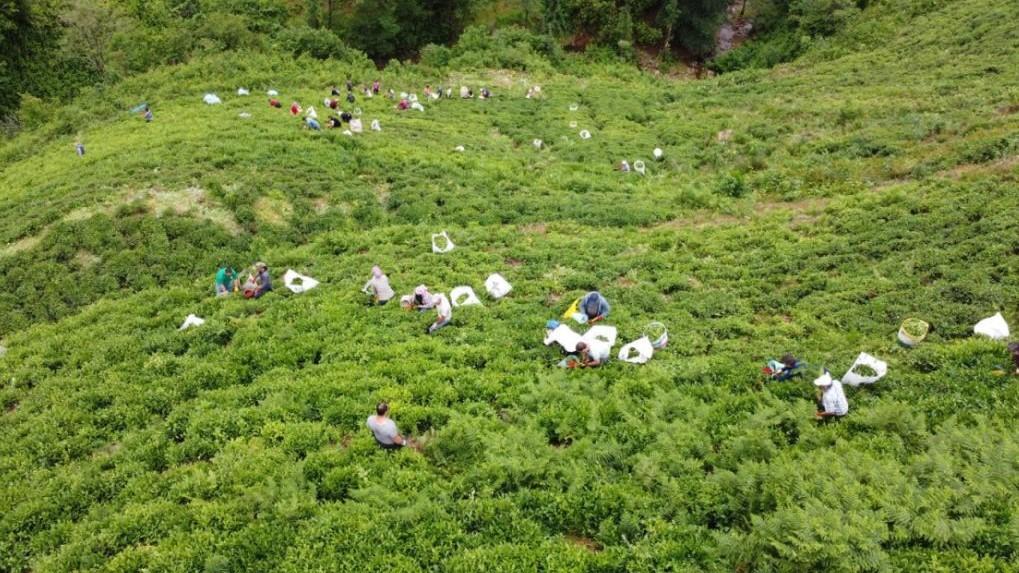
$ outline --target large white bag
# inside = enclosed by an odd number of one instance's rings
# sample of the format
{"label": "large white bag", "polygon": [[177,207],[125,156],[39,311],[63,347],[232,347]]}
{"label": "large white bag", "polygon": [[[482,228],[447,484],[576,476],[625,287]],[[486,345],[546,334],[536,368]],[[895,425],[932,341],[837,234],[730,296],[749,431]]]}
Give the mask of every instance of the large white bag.
{"label": "large white bag", "polygon": [[211,105],[220,104],[221,102],[220,98],[214,94],[210,93],[204,94],[203,100],[205,103]]}
{"label": "large white bag", "polygon": [[581,336],[566,325],[561,324],[554,329],[548,331],[543,343],[547,346],[557,343],[561,345],[564,350],[568,352],[575,352],[577,343],[581,341]]}
{"label": "large white bag", "polygon": [[449,298],[452,305],[456,307],[474,305],[481,305],[482,303],[470,286],[459,286],[451,289]]}
{"label": "large white bag", "polygon": [[650,340],[647,336],[643,336],[635,341],[625,345],[619,350],[618,358],[623,361],[636,364],[643,364],[649,361],[653,355],[654,349]]}
{"label": "large white bag", "polygon": [[238,96],[248,96],[250,93],[248,89],[244,88],[238,88],[237,93]]}
{"label": "large white bag", "polygon": [[189,314],[183,323],[178,330],[182,331],[187,329],[193,327],[201,326],[205,321],[204,319],[200,318],[193,314]]}
{"label": "large white bag", "polygon": [[308,291],[318,286],[319,281],[310,277],[302,275],[289,268],[284,275],[284,283],[286,287],[296,294]]}
{"label": "large white bag", "polygon": [[503,277],[499,273],[494,273],[486,279],[485,284],[486,289],[491,296],[496,299],[499,299],[507,295],[512,289],[512,285]]}
{"label": "large white bag", "polygon": [[[445,230],[437,234],[432,234],[432,249],[433,253],[445,253],[452,250],[456,247],[449,237],[447,232]],[[440,247],[437,241],[440,238],[445,239],[445,246]]]}
{"label": "large white bag", "polygon": [[[842,378],[843,382],[855,387],[861,384],[870,384],[877,381],[886,375],[888,368],[886,363],[866,353],[861,353],[854,363]],[[866,366],[874,370],[875,374],[870,376],[866,376],[856,373],[855,370],[860,365]]]}
{"label": "large white bag", "polygon": [[1007,339],[1010,335],[1010,330],[1008,325],[1000,311],[993,316],[979,321],[974,327],[974,333],[986,336],[994,340],[1000,340]]}
{"label": "large white bag", "polygon": [[601,325],[594,325],[589,328],[587,332],[583,335],[582,340],[590,345],[600,342],[608,344],[610,348],[615,344],[617,337],[617,330],[615,326]]}
{"label": "large white bag", "polygon": [[361,120],[356,118],[352,118],[349,123],[349,129],[354,133],[363,133],[363,125]]}

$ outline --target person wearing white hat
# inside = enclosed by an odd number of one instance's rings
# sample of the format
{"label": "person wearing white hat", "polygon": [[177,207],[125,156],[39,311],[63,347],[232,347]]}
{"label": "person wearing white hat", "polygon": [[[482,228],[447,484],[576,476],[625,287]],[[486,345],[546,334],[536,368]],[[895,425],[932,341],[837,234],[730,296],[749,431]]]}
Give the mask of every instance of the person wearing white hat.
{"label": "person wearing white hat", "polygon": [[841,382],[832,378],[831,374],[825,369],[823,375],[814,380],[814,385],[818,388],[817,395],[818,409],[816,413],[816,418],[820,420],[841,417],[848,413],[849,407]]}

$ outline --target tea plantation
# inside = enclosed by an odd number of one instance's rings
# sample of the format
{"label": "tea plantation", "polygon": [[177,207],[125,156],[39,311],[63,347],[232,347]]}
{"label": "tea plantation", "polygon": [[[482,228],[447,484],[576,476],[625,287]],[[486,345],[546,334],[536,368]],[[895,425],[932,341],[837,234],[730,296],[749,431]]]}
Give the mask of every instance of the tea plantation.
{"label": "tea plantation", "polygon": [[[334,61],[228,54],[149,72],[38,113],[37,125],[0,144],[0,423],[0,572],[616,571],[1019,571],[1019,384],[1004,342],[973,336],[973,323],[998,312],[1019,325],[1019,2],[989,0],[885,0],[789,65],[683,81],[573,56],[550,60],[522,33],[464,37],[443,62],[395,63],[378,72],[366,60]],[[671,342],[644,366],[614,360],[597,369],[560,370],[561,352],[542,344],[546,323],[589,289],[605,293],[622,343],[636,339],[651,320],[667,324]],[[265,105],[269,88],[326,116],[321,100],[346,79],[421,95],[424,84],[492,89],[492,99],[422,101],[426,110],[395,111],[392,100],[357,96],[365,133],[304,130],[301,120]],[[436,293],[467,284],[483,296],[486,276],[499,272],[514,286],[508,297],[454,310],[452,326],[426,337],[433,314],[367,306],[360,290],[373,263],[383,267],[399,295],[424,282]],[[873,386],[846,387],[851,412],[839,421],[817,424],[811,379],[822,365],[841,377],[861,351],[888,361],[889,374]],[[212,280],[219,262],[246,267],[258,259],[270,264],[277,290],[257,300],[213,297]],[[363,423],[380,399],[420,450],[381,451]],[[766,383],[760,368],[787,351],[811,364],[806,378]],[[898,325],[912,316],[932,324],[930,336],[913,350],[896,343]],[[288,267],[320,280],[320,287],[299,295],[281,288]],[[431,234],[446,230],[457,248],[432,254]],[[623,160],[646,162],[646,175],[618,171]],[[151,124],[128,111],[143,101],[152,107]],[[200,327],[177,331],[192,312],[207,321]],[[209,91],[223,98],[219,106],[201,102]],[[541,98],[523,97],[531,85],[541,85]]]}

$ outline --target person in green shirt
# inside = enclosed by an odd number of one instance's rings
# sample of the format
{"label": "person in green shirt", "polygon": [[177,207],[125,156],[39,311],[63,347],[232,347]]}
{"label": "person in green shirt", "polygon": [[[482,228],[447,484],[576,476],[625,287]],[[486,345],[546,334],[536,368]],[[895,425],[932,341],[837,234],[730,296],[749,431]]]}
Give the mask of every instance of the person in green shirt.
{"label": "person in green shirt", "polygon": [[216,296],[228,296],[236,287],[238,276],[236,271],[231,267],[228,268],[226,265],[221,265],[216,274],[215,283]]}

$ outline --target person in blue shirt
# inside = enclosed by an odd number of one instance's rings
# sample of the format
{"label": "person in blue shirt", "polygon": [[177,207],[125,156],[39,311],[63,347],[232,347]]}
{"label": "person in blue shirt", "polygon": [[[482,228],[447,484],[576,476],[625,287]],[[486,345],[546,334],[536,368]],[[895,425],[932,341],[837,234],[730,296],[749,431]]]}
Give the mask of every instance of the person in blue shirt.
{"label": "person in blue shirt", "polygon": [[582,299],[579,306],[579,311],[585,314],[588,319],[588,323],[592,323],[606,318],[610,310],[610,306],[606,299],[597,291],[593,291],[586,294]]}
{"label": "person in blue shirt", "polygon": [[245,298],[259,298],[268,292],[272,290],[272,282],[267,265],[263,262],[257,262],[255,265],[255,274],[245,285],[244,292]]}

